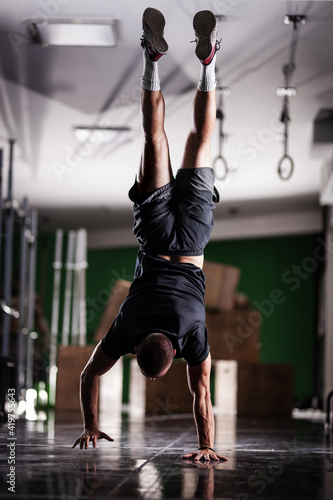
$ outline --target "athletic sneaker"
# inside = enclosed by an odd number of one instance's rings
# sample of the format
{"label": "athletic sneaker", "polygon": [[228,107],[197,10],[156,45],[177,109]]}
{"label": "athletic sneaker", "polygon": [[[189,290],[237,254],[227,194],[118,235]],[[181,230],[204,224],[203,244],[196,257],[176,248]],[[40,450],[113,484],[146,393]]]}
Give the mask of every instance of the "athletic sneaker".
{"label": "athletic sneaker", "polygon": [[197,13],[196,14],[193,19],[193,26],[195,34],[196,47],[195,52],[202,64],[209,65],[219,47],[219,43],[216,39],[217,34],[216,19],[213,13],[208,10],[204,10]]}
{"label": "athletic sneaker", "polygon": [[166,53],[168,49],[168,45],[163,37],[164,33],[165,20],[163,14],[158,10],[150,7],[145,9],[142,19],[143,33],[141,40],[141,46],[147,50],[151,59],[154,61],[156,61]]}

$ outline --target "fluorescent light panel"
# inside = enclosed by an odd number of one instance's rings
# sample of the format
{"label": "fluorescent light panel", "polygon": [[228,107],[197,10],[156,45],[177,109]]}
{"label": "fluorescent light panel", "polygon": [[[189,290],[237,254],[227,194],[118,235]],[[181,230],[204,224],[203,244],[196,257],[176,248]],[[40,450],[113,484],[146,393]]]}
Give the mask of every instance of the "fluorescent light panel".
{"label": "fluorescent light panel", "polygon": [[117,45],[117,41],[115,27],[113,23],[71,22],[54,22],[36,22],[35,26],[43,46],[85,46],[108,47],[113,47]]}
{"label": "fluorescent light panel", "polygon": [[96,144],[105,144],[107,143],[122,144],[133,140],[133,131],[128,127],[75,127],[74,130],[76,138],[78,142],[83,143],[87,141]]}

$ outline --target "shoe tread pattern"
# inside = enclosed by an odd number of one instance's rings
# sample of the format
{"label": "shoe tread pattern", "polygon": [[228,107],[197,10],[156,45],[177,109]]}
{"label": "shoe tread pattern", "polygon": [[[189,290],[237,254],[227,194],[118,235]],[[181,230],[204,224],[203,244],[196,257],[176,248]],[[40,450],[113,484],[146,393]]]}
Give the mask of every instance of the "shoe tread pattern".
{"label": "shoe tread pattern", "polygon": [[194,17],[193,22],[193,26],[197,40],[197,43],[195,51],[197,57],[202,61],[206,59],[211,55],[216,39],[216,19],[214,15],[210,10],[204,10],[197,13]]}
{"label": "shoe tread pattern", "polygon": [[149,7],[144,11],[143,18],[143,27],[144,33],[148,42],[153,46],[154,50],[160,54],[165,54],[168,49],[168,45],[166,41],[163,37],[164,33],[165,20],[163,14],[159,10]]}

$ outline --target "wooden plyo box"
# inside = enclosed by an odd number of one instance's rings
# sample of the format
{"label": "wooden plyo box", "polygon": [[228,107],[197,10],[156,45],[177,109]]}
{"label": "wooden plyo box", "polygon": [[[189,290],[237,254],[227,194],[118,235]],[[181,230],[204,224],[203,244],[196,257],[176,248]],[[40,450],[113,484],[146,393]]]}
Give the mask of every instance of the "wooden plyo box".
{"label": "wooden plyo box", "polygon": [[114,285],[111,294],[109,301],[105,309],[100,322],[95,333],[94,338],[95,342],[99,342],[107,332],[118,314],[120,308],[127,296],[131,285],[131,281],[121,280],[117,280]]}
{"label": "wooden plyo box", "polygon": [[[80,411],[80,405],[79,391],[80,383],[80,375],[96,346],[83,346],[85,347],[74,346],[58,347],[58,368],[56,392],[56,410],[65,411]],[[107,414],[121,408],[122,400],[123,370],[123,361],[121,357],[114,366],[99,379],[99,411]]]}
{"label": "wooden plyo box", "polygon": [[206,323],[208,334],[208,340],[211,350],[211,355],[213,359],[224,359],[228,360],[232,359],[240,361],[259,362],[261,313],[258,311],[250,309],[239,309],[241,310],[221,311],[206,311]]}
{"label": "wooden plyo box", "polygon": [[193,398],[188,387],[186,372],[186,365],[185,361],[179,360],[174,361],[166,375],[153,381],[143,376],[137,364],[136,358],[132,358],[130,366],[130,386],[129,405],[132,410],[138,411],[144,414],[166,419],[173,414],[184,413],[191,413],[193,408]]}
{"label": "wooden plyo box", "polygon": [[203,271],[206,278],[206,283],[205,304],[208,309],[223,310],[229,310],[233,308],[240,275],[240,269],[232,266],[228,266],[216,263],[205,261],[203,267]]}
{"label": "wooden plyo box", "polygon": [[253,363],[239,362],[231,360],[213,360],[215,375],[215,406],[218,412],[222,414],[245,416],[267,416],[290,417],[292,412],[294,391],[294,365],[277,363]]}
{"label": "wooden plyo box", "polygon": [[79,393],[80,381],[80,375],[91,355],[95,346],[89,345],[84,347],[74,346],[68,346],[64,347],[60,346],[58,349],[58,356],[57,360],[58,366],[56,393],[56,402],[55,404],[56,410],[71,411],[79,411],[80,409]]}

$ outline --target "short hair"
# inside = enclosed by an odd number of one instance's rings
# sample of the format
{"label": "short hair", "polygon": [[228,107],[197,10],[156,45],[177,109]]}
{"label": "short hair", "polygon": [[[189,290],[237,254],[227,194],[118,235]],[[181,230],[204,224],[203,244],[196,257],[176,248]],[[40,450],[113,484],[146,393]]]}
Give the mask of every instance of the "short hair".
{"label": "short hair", "polygon": [[156,378],[169,369],[172,363],[174,355],[174,350],[171,342],[163,333],[150,333],[139,344],[137,350],[137,362],[143,375],[149,378]]}

